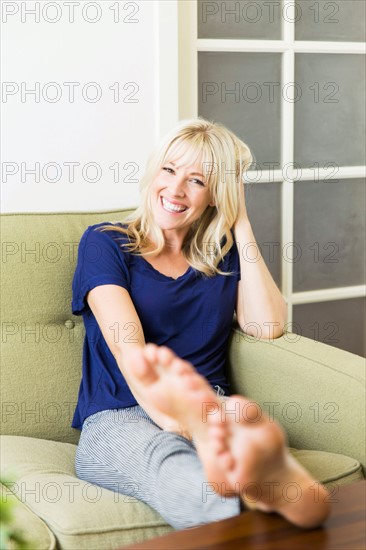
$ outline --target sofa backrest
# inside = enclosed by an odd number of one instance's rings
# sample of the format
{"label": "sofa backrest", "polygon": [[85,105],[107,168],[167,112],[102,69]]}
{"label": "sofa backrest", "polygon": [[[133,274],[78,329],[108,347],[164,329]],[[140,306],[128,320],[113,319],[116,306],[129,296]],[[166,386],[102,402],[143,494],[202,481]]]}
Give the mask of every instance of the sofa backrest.
{"label": "sofa backrest", "polygon": [[89,225],[106,221],[122,221],[133,209],[124,210],[77,213],[36,213],[4,214],[0,217],[2,247],[1,272],[1,425],[3,434],[20,435],[77,443],[80,432],[70,427],[76,403],[81,376],[82,352],[85,331],[82,317],[71,315],[72,280],[76,264],[78,244],[83,233]]}

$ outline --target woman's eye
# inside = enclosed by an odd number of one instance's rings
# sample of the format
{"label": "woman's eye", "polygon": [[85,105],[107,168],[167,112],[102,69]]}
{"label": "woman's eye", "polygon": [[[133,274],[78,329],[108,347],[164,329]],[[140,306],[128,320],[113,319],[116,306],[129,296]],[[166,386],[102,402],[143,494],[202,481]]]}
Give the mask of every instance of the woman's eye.
{"label": "woman's eye", "polygon": [[[175,173],[173,169],[169,167],[162,167],[163,170],[168,172],[169,173]],[[195,178],[194,178],[191,181],[195,182],[202,186],[206,185],[200,180]]]}

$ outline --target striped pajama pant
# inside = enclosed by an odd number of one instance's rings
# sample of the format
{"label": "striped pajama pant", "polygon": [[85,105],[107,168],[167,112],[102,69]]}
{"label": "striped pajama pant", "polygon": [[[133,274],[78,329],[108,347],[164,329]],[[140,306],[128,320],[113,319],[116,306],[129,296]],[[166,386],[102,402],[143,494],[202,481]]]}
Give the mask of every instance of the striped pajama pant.
{"label": "striped pajama pant", "polygon": [[83,425],[75,459],[75,467],[77,477],[90,483],[139,499],[157,511],[169,525],[179,530],[197,526],[238,515],[243,508],[239,496],[221,496],[214,492],[212,486],[208,483],[194,443],[178,434],[162,430],[139,405],[127,408],[100,411],[86,418]]}

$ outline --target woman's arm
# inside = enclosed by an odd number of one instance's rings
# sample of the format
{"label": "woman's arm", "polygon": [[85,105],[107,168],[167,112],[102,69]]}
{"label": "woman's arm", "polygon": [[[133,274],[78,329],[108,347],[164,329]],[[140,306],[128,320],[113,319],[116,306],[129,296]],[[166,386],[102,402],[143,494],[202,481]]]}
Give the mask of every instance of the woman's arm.
{"label": "woman's arm", "polygon": [[[189,435],[183,426],[177,425],[175,420],[155,409],[145,398],[128,367],[129,354],[133,349],[145,347],[145,339],[141,323],[128,291],[117,285],[109,284],[95,287],[87,294],[86,299],[97,321],[104,338],[120,369],[130,389],[136,400],[158,426],[165,430],[180,433],[189,439]],[[134,330],[131,335],[131,326]]]}
{"label": "woman's arm", "polygon": [[264,261],[255,239],[247,213],[245,202],[244,184],[241,188],[239,215],[234,226],[234,230],[240,261],[241,279],[238,284],[238,293],[236,311],[238,322],[244,332],[260,339],[272,339],[280,337],[283,333],[287,317],[287,305],[280,291],[276,285]]}

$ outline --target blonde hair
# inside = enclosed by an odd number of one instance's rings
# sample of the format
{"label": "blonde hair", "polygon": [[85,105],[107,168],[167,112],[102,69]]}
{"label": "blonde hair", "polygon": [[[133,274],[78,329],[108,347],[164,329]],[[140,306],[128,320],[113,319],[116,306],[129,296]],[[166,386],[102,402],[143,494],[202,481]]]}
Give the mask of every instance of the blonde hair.
{"label": "blonde hair", "polygon": [[[234,241],[231,230],[239,214],[239,190],[244,184],[244,175],[254,160],[249,147],[232,132],[221,124],[200,118],[180,121],[178,125],[162,139],[149,157],[144,174],[140,182],[141,202],[137,209],[123,220],[124,227],[105,225],[98,228],[104,231],[113,230],[127,235],[129,242],[125,244],[130,253],[137,255],[156,256],[163,251],[165,244],[163,232],[153,218],[150,189],[153,181],[164,164],[177,158],[190,163],[200,162],[215,206],[208,206],[199,219],[191,225],[185,237],[182,248],[183,255],[190,266],[209,277],[219,275],[229,275],[233,273],[221,271],[217,266],[232,246]],[[149,252],[143,252],[153,244],[157,247]],[[153,242],[147,237],[150,232]]]}

